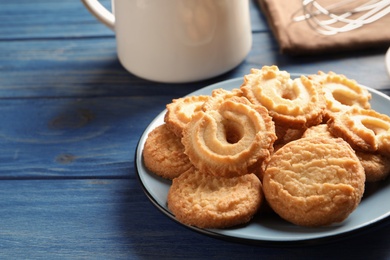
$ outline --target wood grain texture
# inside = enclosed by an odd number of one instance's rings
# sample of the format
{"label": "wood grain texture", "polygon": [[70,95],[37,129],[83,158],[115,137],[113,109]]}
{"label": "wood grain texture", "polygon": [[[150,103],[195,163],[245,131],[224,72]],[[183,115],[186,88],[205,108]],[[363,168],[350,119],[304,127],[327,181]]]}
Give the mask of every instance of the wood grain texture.
{"label": "wood grain texture", "polygon": [[183,96],[195,90],[220,81],[248,74],[251,68],[260,68],[265,65],[277,65],[282,69],[294,73],[311,74],[316,73],[320,70],[327,72],[332,71],[343,74],[352,79],[356,80],[361,84],[380,89],[390,90],[390,82],[384,63],[384,51],[380,50],[363,52],[355,55],[335,55],[321,58],[317,57],[291,57],[279,54],[273,38],[267,33],[255,33],[253,39],[253,47],[247,58],[241,64],[231,71],[220,76],[205,81],[187,84],[185,88],[178,84],[171,84],[153,83],[139,78],[127,72],[119,63],[116,54],[114,38],[92,39],[75,39],[42,41],[38,40],[7,42],[0,42],[0,98],[47,97],[59,96],[66,97],[130,96],[155,95],[162,95]]}
{"label": "wood grain texture", "polygon": [[0,122],[7,122],[7,126],[0,126],[0,157],[2,162],[0,166],[0,179],[29,178],[75,178],[92,176],[99,177],[128,177],[130,173],[134,173],[134,159],[136,146],[143,131],[153,118],[165,108],[165,104],[172,100],[167,96],[152,96],[147,98],[129,97],[96,98],[84,99],[34,99],[26,100],[22,99],[0,100]]}
{"label": "wood grain texture", "polygon": [[[252,259],[368,259],[390,259],[390,219],[386,220],[367,230],[362,230],[345,239],[322,244],[308,244],[304,246],[256,246],[224,241],[199,234],[176,223],[157,210],[146,197],[136,176],[134,159],[137,143],[146,126],[159,114],[172,99],[183,96],[198,89],[220,81],[243,76],[252,68],[275,64],[291,73],[315,73],[319,70],[342,73],[362,84],[390,93],[390,82],[384,67],[384,50],[306,57],[289,57],[278,52],[278,46],[257,6],[257,0],[251,0],[251,19],[253,35],[253,47],[245,61],[230,72],[208,80],[187,84],[164,84],[143,80],[125,71],[117,59],[114,33],[99,22],[87,11],[79,0],[52,1],[48,0],[0,0],[0,197],[0,259]],[[101,0],[106,7],[110,8],[110,0]]]}
{"label": "wood grain texture", "polygon": [[[0,19],[1,23],[0,30],[0,40],[24,40],[44,38],[46,39],[53,38],[97,38],[114,37],[114,32],[103,25],[86,9],[80,0],[63,0],[59,1],[41,0],[30,1],[26,0],[17,0],[13,1],[0,1]],[[257,11],[257,1],[250,0],[252,31],[268,31],[264,16]],[[100,0],[101,4],[111,11],[111,0]]]}
{"label": "wood grain texture", "polygon": [[[106,37],[115,35],[112,31],[96,21],[95,17],[92,16],[79,0],[64,0],[60,1],[40,0],[33,1],[23,0],[17,0],[13,1],[0,1],[0,20],[2,23],[0,29],[0,40],[24,40],[44,38],[68,38],[91,37]],[[110,0],[102,0],[101,2],[105,7],[111,8]]]}
{"label": "wood grain texture", "polygon": [[373,259],[387,259],[390,255],[390,239],[385,239],[390,231],[390,225],[383,226],[378,230],[368,230],[344,240],[313,246],[277,247],[244,245],[217,239],[196,233],[176,223],[161,213],[146,199],[136,179],[115,180],[111,179],[87,179],[83,180],[28,180],[22,181],[6,180],[0,181],[0,212],[2,219],[0,226],[0,259],[36,259],[40,258],[63,259],[239,259],[243,257],[251,259],[278,259],[283,256],[293,259],[337,259],[341,252],[345,259],[362,259],[369,256]]}

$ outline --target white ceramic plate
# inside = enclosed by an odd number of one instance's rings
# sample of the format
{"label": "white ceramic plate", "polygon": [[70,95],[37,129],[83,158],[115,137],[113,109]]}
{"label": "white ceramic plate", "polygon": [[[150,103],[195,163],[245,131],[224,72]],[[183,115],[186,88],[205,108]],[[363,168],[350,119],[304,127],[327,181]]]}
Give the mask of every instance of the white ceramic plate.
{"label": "white ceramic plate", "polygon": [[[344,222],[327,227],[313,228],[307,228],[294,225],[283,220],[274,215],[260,215],[255,217],[249,224],[227,229],[203,229],[187,226],[188,228],[202,233],[220,238],[236,240],[240,242],[253,243],[270,243],[274,244],[287,242],[292,243],[302,243],[327,240],[343,237],[363,228],[368,227],[384,219],[390,215],[390,177],[387,180],[371,186],[367,186],[365,195],[358,207]],[[165,109],[154,119],[146,129],[139,141],[136,153],[135,163],[139,179],[147,196],[156,207],[169,217],[176,220],[167,207],[167,195],[171,182],[167,180],[163,179],[148,171],[144,166],[142,158],[142,152],[148,133],[157,126],[163,123]],[[239,87],[244,80],[241,78],[226,81],[212,85],[191,93],[190,95],[209,95],[213,89],[222,88],[229,90]],[[368,88],[372,95],[372,107],[379,112],[384,113],[388,113],[388,109],[390,105],[390,98],[378,91]],[[299,75],[291,74],[293,78]]]}

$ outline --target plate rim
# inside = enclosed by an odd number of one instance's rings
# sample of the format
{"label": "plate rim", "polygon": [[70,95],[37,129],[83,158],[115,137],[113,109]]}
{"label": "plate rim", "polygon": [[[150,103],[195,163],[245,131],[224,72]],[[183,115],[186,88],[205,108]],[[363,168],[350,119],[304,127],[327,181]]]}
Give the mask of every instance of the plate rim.
{"label": "plate rim", "polygon": [[[214,231],[219,229],[204,229],[184,224],[177,220],[173,214],[159,203],[148,190],[140,175],[138,167],[142,167],[138,164],[139,159],[142,163],[142,156],[141,143],[146,138],[146,134],[151,127],[155,124],[166,111],[166,109],[164,109],[154,117],[154,118],[144,129],[137,143],[135,151],[134,161],[136,176],[146,196],[152,204],[160,210],[163,214],[176,223],[198,233],[227,241],[231,241],[240,243],[270,246],[287,246],[312,245],[320,243],[334,242],[349,237],[359,234],[363,234],[369,230],[373,230],[375,227],[379,228],[384,224],[390,216],[390,211],[372,220],[365,224],[360,225],[353,229],[337,233],[321,236],[309,238],[304,238],[292,240],[282,240],[272,239],[268,240],[264,239],[256,239],[245,237],[237,237],[219,233]],[[205,89],[216,89],[220,85],[225,85],[234,82],[242,81],[244,77],[237,77],[234,78],[214,83],[206,86],[190,93],[184,96],[197,95]],[[362,85],[365,88],[371,92],[389,101],[390,103],[390,97],[378,90]],[[293,77],[298,77],[305,74],[293,73],[289,73],[293,79]],[[389,177],[385,182],[390,181]],[[164,180],[161,176],[159,179]]]}
{"label": "plate rim", "polygon": [[385,66],[387,70],[388,75],[390,78],[390,46],[386,52],[385,57]]}

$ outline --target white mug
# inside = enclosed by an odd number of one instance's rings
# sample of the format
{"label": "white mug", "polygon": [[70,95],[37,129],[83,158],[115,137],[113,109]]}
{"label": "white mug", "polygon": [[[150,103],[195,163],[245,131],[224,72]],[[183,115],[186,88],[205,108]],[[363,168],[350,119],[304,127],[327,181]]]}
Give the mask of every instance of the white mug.
{"label": "white mug", "polygon": [[96,0],[82,0],[87,9],[102,22],[115,31],[118,57],[122,65],[130,72],[139,77],[154,81],[169,83],[180,83],[197,81],[207,79],[225,73],[240,64],[246,57],[252,47],[252,38],[248,0],[112,0],[112,14]]}

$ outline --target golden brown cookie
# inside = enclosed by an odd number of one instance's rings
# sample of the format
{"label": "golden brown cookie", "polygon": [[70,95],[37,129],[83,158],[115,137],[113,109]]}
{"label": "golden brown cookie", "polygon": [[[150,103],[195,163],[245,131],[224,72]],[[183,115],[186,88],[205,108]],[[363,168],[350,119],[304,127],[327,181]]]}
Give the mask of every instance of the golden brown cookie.
{"label": "golden brown cookie", "polygon": [[222,103],[228,99],[234,98],[233,99],[242,97],[243,95],[242,91],[239,89],[234,89],[230,91],[220,88],[212,91],[211,97],[203,104],[203,111],[212,110],[217,110]]}
{"label": "golden brown cookie", "polygon": [[365,152],[360,151],[356,151],[356,154],[360,161],[365,171],[366,178],[366,182],[375,182],[384,180],[389,176],[390,172],[390,158],[382,155],[381,154]]}
{"label": "golden brown cookie", "polygon": [[202,95],[197,96],[192,96],[175,99],[170,103],[166,105],[167,111],[165,115],[164,120],[170,130],[181,138],[183,129],[187,123],[191,120],[192,116],[197,112],[202,110],[204,102],[208,100],[210,96]]}
{"label": "golden brown cookie", "polygon": [[283,145],[291,141],[297,140],[297,139],[301,138],[302,134],[304,133],[306,129],[305,128],[301,129],[286,128],[282,126],[278,125],[275,125],[275,131],[277,136],[277,140],[275,141],[275,145]]}
{"label": "golden brown cookie", "polygon": [[254,104],[261,104],[267,108],[276,125],[280,125],[286,128],[306,128],[321,123],[326,105],[323,93],[318,84],[304,76],[293,80],[290,78],[290,74],[285,71],[280,71],[277,66],[265,66],[260,70],[256,69],[252,69],[250,74],[244,76],[244,82],[240,87],[246,97]]}
{"label": "golden brown cookie", "polygon": [[308,77],[319,83],[322,87],[326,101],[325,118],[328,119],[335,113],[350,109],[353,106],[357,106],[366,109],[370,109],[370,105],[371,95],[368,90],[358,84],[356,81],[349,79],[343,75],[337,74],[333,72],[326,73],[319,71],[317,75],[312,75]]}
{"label": "golden brown cookie", "polygon": [[216,176],[229,177],[244,175],[252,171],[252,166],[268,160],[273,150],[273,144],[276,138],[273,121],[264,107],[250,104],[239,103],[229,99],[221,104],[217,110],[213,110],[202,112],[198,112],[187,125],[183,132],[182,142],[185,147],[185,152],[195,167],[203,172],[207,172]]}
{"label": "golden brown cookie", "polygon": [[385,156],[390,157],[390,117],[384,114],[382,114],[374,110],[369,110],[356,107],[351,108],[351,109],[338,113],[330,118],[328,122],[329,130],[332,134],[338,137],[341,137],[349,143],[355,150],[359,150],[371,152],[377,152]]}
{"label": "golden brown cookie", "polygon": [[181,142],[179,137],[177,136],[167,128],[166,123],[157,127],[150,132],[145,142],[143,153],[143,159],[146,168],[157,175],[167,179],[172,179],[179,176],[182,173],[187,170],[192,166],[186,154],[184,154],[184,147]]}
{"label": "golden brown cookie", "polygon": [[217,177],[209,174],[200,172],[193,167],[186,172],[174,179],[168,194],[168,206],[178,221],[185,224],[202,228],[225,228],[249,222],[258,210],[262,202],[263,198],[260,181],[254,174],[250,174],[238,177],[230,178]]}
{"label": "golden brown cookie", "polygon": [[[390,172],[390,158],[384,156],[378,153],[366,152],[359,150],[355,152],[361,163],[365,171],[366,178],[366,182],[374,182],[386,179]],[[336,138],[329,130],[327,124],[320,124],[320,125],[312,127],[306,130],[302,137],[315,137],[320,135],[324,137],[331,138]]]}
{"label": "golden brown cookie", "polygon": [[331,138],[335,138],[335,136],[329,131],[328,126],[327,124],[320,124],[320,125],[309,127],[311,128],[306,129],[302,136],[302,138],[309,137],[315,137],[320,135],[324,137]]}
{"label": "golden brown cookie", "polygon": [[308,226],[321,226],[343,221],[353,212],[360,202],[364,192],[365,178],[363,167],[348,143],[340,138],[319,137],[302,138],[287,144],[273,154],[264,174],[263,185],[263,190],[267,201],[274,211],[282,218],[297,225]]}

